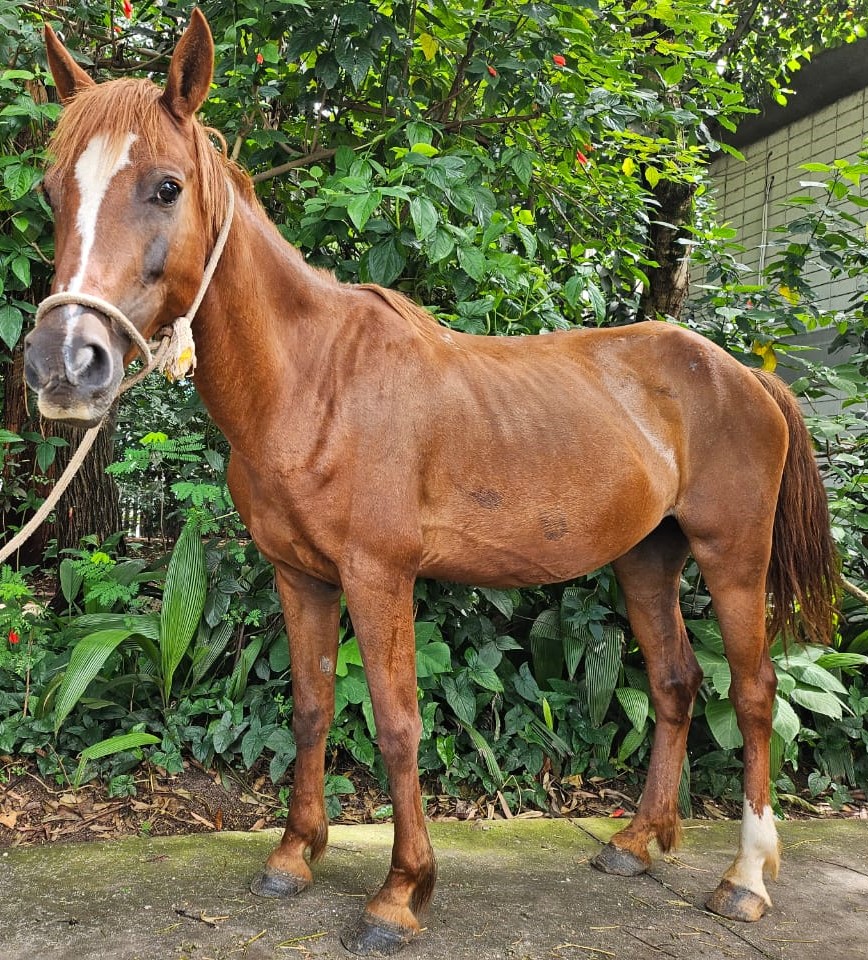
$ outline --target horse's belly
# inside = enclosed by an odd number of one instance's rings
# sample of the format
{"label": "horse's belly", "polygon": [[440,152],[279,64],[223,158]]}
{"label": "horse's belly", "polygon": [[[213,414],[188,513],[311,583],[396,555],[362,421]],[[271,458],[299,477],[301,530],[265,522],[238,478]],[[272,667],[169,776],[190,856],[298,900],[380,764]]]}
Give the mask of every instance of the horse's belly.
{"label": "horse's belly", "polygon": [[595,504],[589,511],[552,504],[529,509],[519,514],[498,508],[494,497],[486,508],[492,516],[480,516],[475,510],[459,517],[432,519],[423,533],[423,551],[420,575],[486,586],[524,586],[568,580],[598,568],[624,554],[657,526],[665,513],[663,505],[653,499],[616,506]]}

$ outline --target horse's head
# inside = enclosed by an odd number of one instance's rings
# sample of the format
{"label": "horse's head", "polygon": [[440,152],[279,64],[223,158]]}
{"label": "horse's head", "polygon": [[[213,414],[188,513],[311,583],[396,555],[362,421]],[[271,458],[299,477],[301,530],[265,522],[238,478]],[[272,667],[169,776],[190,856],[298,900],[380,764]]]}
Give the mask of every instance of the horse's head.
{"label": "horse's head", "polygon": [[47,307],[25,343],[25,377],[37,394],[43,416],[84,424],[95,424],[113,403],[126,365],[136,354],[130,337],[97,307],[74,302],[76,295],[99,298],[118,308],[146,339],[188,309],[195,295],[227,202],[223,164],[194,115],[208,93],[213,67],[213,43],[205,17],[196,10],[172,57],[164,91],[147,80],[117,80],[97,85],[76,63],[49,26],[45,31],[49,65],[65,109],[52,141],[52,161],[44,176],[45,194],[55,214],[55,291],[73,302]]}

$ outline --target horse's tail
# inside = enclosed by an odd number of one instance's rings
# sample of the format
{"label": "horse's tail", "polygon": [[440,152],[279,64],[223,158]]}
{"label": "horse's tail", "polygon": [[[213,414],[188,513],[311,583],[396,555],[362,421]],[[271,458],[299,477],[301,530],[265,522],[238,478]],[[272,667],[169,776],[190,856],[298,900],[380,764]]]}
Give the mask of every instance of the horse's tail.
{"label": "horse's tail", "polygon": [[773,604],[769,622],[769,635],[797,636],[801,632],[812,642],[827,643],[831,640],[840,576],[837,552],[831,533],[827,496],[814,455],[811,439],[795,396],[778,377],[755,369],[759,382],[777,403],[787,422],[789,433],[789,445],[781,483],[774,522],[771,559],[767,577],[767,586]]}

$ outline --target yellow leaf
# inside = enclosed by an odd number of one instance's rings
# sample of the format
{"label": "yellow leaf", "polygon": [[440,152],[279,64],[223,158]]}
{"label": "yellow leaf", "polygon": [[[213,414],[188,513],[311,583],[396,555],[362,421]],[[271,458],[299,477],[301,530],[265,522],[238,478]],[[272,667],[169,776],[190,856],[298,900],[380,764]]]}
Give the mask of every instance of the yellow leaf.
{"label": "yellow leaf", "polygon": [[654,167],[650,166],[645,169],[645,179],[653,190],[661,179],[660,173]]}
{"label": "yellow leaf", "polygon": [[622,169],[623,173],[627,176],[632,176],[636,169],[636,165],[633,159],[629,156],[624,159],[622,165]]}
{"label": "yellow leaf", "polygon": [[791,304],[794,305],[799,302],[799,293],[786,285],[781,285],[779,288],[780,295]]}
{"label": "yellow leaf", "polygon": [[433,36],[428,33],[422,33],[419,37],[419,45],[427,61],[432,61],[439,48],[439,43]]}
{"label": "yellow leaf", "polygon": [[758,341],[754,341],[752,345],[752,353],[762,358],[762,370],[769,372],[774,372],[777,365],[777,360],[775,352],[771,343],[767,343],[763,344]]}
{"label": "yellow leaf", "polygon": [[411,148],[411,152],[421,154],[427,157],[433,157],[439,153],[439,149],[430,144],[422,142],[416,142]]}

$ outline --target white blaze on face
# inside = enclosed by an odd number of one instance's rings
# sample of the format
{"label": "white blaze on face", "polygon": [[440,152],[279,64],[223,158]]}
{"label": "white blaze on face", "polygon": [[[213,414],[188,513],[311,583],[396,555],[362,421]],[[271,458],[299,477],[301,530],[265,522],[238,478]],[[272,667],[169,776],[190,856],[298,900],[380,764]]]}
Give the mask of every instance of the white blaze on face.
{"label": "white blaze on face", "polygon": [[759,816],[754,810],[751,804],[745,799],[744,803],[739,852],[733,864],[726,873],[724,877],[737,886],[748,889],[762,898],[770,905],[771,900],[765,886],[763,875],[765,869],[773,879],[777,877],[780,856],[779,845],[773,812],[769,806],[765,806]]}
{"label": "white blaze on face", "polygon": [[66,287],[66,292],[80,292],[96,235],[97,223],[102,202],[114,176],[130,162],[130,149],[136,138],[135,134],[129,133],[120,142],[111,142],[102,134],[95,135],[76,162],[74,172],[79,191],[79,205],[76,222],[80,240],[80,261],[78,270]]}

